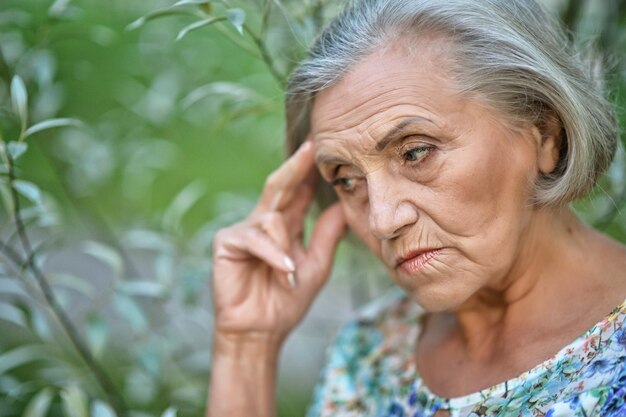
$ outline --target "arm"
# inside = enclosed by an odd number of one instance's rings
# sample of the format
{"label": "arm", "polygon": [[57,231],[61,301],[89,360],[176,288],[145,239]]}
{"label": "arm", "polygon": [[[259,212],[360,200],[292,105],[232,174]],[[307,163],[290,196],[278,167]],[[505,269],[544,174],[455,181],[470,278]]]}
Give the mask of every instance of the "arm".
{"label": "arm", "polygon": [[314,194],[314,181],[313,148],[309,143],[304,145],[269,178],[256,208],[247,219],[218,233],[214,239],[213,292],[215,311],[215,331],[211,381],[206,416],[215,417],[273,416],[275,412],[275,390],[277,366],[282,343],[307,312],[312,302],[328,278],[336,247],[346,229],[342,208],[337,204],[327,209],[316,222],[308,247],[304,247],[302,241],[303,221]]}
{"label": "arm", "polygon": [[207,417],[232,416],[268,417],[275,416],[275,393],[277,366],[280,348],[280,342],[268,340],[239,340],[223,336],[216,335],[213,353],[213,363],[207,411]]}

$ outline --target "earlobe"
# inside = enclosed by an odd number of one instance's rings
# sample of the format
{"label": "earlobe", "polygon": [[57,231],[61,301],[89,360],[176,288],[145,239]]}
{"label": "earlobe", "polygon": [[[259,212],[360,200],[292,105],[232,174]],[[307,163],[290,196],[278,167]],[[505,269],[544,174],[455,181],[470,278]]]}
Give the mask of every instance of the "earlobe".
{"label": "earlobe", "polygon": [[538,123],[536,127],[540,136],[539,141],[537,166],[539,170],[544,174],[549,174],[555,170],[559,162],[560,156],[561,143],[563,139],[563,131],[561,123],[556,115],[550,114]]}

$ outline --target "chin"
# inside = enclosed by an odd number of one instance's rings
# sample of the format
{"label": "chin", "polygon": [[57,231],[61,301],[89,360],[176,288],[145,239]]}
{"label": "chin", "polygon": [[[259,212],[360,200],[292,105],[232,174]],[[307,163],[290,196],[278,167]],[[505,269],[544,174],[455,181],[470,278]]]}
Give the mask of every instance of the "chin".
{"label": "chin", "polygon": [[434,282],[417,286],[408,286],[403,282],[397,282],[407,293],[410,298],[428,312],[450,312],[455,311],[471,297],[471,293],[467,293],[461,289],[452,289],[450,283]]}
{"label": "chin", "polygon": [[434,313],[439,312],[448,312],[456,310],[462,303],[452,299],[444,297],[435,297],[427,295],[420,295],[413,293],[408,294],[416,303],[422,307],[425,311]]}

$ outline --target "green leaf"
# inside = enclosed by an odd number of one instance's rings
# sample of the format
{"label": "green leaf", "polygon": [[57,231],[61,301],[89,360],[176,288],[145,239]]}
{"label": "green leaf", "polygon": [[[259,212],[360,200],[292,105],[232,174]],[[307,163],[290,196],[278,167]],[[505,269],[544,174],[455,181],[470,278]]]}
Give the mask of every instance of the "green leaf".
{"label": "green leaf", "polygon": [[27,143],[23,142],[22,142],[10,141],[7,146],[7,150],[13,160],[16,160],[27,151],[28,147]]}
{"label": "green leaf", "polygon": [[206,0],[180,0],[169,7],[171,8],[183,6],[190,5],[210,5],[210,1]]}
{"label": "green leaf", "polygon": [[176,417],[177,413],[177,409],[174,407],[170,407],[166,410],[165,410],[161,416],[162,417]]}
{"label": "green leaf", "polygon": [[241,34],[243,35],[243,25],[246,19],[246,14],[244,10],[239,8],[233,8],[226,11],[226,17],[237,30]]}
{"label": "green leaf", "polygon": [[213,18],[198,21],[191,24],[187,26],[180,30],[176,38],[176,41],[180,41],[184,37],[190,32],[217,22],[225,20],[225,18],[221,17]]}
{"label": "green leaf", "polygon": [[36,204],[41,205],[42,203],[40,190],[37,185],[31,182],[22,180],[16,180],[12,183],[14,187],[17,192],[31,201]]}
{"label": "green leaf", "polygon": [[12,80],[11,85],[11,97],[13,109],[15,113],[20,119],[24,125],[26,124],[28,115],[28,96],[26,88],[22,79],[19,75],[15,75]]}
{"label": "green leaf", "polygon": [[39,345],[25,345],[11,350],[0,355],[0,375],[1,375],[10,370],[24,364],[38,360],[50,359],[51,357],[49,350],[45,346]]}
{"label": "green leaf", "polygon": [[0,378],[0,395],[2,395],[2,398],[6,398],[8,395],[12,395],[16,392],[19,392],[20,388],[22,384],[17,379],[10,375],[2,375]]}
{"label": "green leaf", "polygon": [[171,255],[161,254],[155,260],[154,264],[154,268],[156,275],[157,280],[162,283],[169,284],[172,282],[174,273],[174,263]]}
{"label": "green leaf", "polygon": [[49,7],[48,11],[48,15],[52,17],[60,17],[66,10],[70,2],[70,0],[55,0],[53,4]]}
{"label": "green leaf", "polygon": [[21,417],[43,417],[47,416],[50,406],[52,400],[54,395],[51,388],[45,388],[33,397],[26,407]]}
{"label": "green leaf", "polygon": [[125,29],[127,31],[131,31],[139,28],[148,22],[157,18],[175,15],[191,15],[196,16],[196,14],[184,9],[180,6],[185,6],[189,4],[179,4],[181,5],[175,4],[167,8],[157,10],[150,13],[137,19],[129,24]]}
{"label": "green leaf", "polygon": [[28,293],[23,288],[20,281],[16,278],[8,278],[4,277],[0,279],[0,293],[28,297]]}
{"label": "green leaf", "polygon": [[55,119],[51,119],[40,122],[26,129],[25,133],[25,137],[27,137],[44,130],[60,127],[67,127],[71,126],[76,127],[80,127],[83,125],[82,122],[76,119],[68,118],[57,118]]}
{"label": "green leaf", "polygon": [[156,282],[146,281],[126,281],[124,282],[119,282],[116,287],[120,291],[128,295],[133,296],[137,296],[154,297],[159,298],[163,296],[165,291],[165,287],[161,284]]}
{"label": "green leaf", "polygon": [[143,331],[147,326],[147,321],[143,312],[133,299],[123,294],[117,293],[114,297],[113,304],[115,309],[120,316],[128,322],[131,327],[136,331]]}
{"label": "green leaf", "polygon": [[87,403],[87,397],[83,390],[78,385],[74,384],[64,389],[61,394],[64,412],[67,417],[89,417]]}
{"label": "green leaf", "polygon": [[86,333],[89,344],[96,357],[100,357],[106,345],[109,334],[108,325],[101,315],[94,313],[87,318]]}
{"label": "green leaf", "polygon": [[184,216],[195,203],[201,198],[204,193],[204,186],[198,181],[194,181],[185,187],[174,199],[163,215],[163,224],[165,229],[172,231],[178,230],[181,221]]}
{"label": "green leaf", "polygon": [[20,210],[20,214],[23,222],[27,222],[38,217],[42,214],[42,206],[31,206],[29,207],[23,208]]}
{"label": "green leaf", "polygon": [[92,405],[91,410],[91,417],[118,417],[112,408],[112,407],[105,403],[99,400],[95,400]]}
{"label": "green leaf", "polygon": [[43,340],[50,341],[54,341],[54,335],[47,318],[39,309],[35,309],[31,311],[30,324],[33,330],[38,337]]}
{"label": "green leaf", "polygon": [[151,375],[156,378],[159,378],[161,371],[161,360],[157,346],[161,345],[163,342],[157,340],[146,343],[137,353],[139,361],[144,369]]}
{"label": "green leaf", "polygon": [[27,327],[27,322],[23,311],[11,304],[0,302],[0,320],[2,320],[16,324],[23,327]]}
{"label": "green leaf", "polygon": [[124,265],[123,260],[117,251],[110,247],[101,243],[92,241],[87,241],[83,246],[83,251],[88,254],[98,259],[111,267],[117,278],[123,277]]}
{"label": "green leaf", "polygon": [[238,104],[245,103],[249,103],[253,106],[268,108],[268,104],[266,99],[251,89],[240,84],[229,82],[214,82],[199,87],[193,90],[181,100],[181,106],[185,109],[206,98],[210,98],[214,100],[218,96]]}
{"label": "green leaf", "polygon": [[137,229],[138,230],[132,230],[126,233],[123,238],[123,242],[125,247],[137,249],[150,250],[161,252],[170,252],[172,249],[172,243],[165,237],[154,231]]}
{"label": "green leaf", "polygon": [[65,273],[59,272],[61,273],[50,273],[49,275],[51,282],[55,286],[64,286],[70,288],[83,294],[90,298],[94,296],[95,290],[94,286],[87,280],[83,278],[75,276],[71,274]]}

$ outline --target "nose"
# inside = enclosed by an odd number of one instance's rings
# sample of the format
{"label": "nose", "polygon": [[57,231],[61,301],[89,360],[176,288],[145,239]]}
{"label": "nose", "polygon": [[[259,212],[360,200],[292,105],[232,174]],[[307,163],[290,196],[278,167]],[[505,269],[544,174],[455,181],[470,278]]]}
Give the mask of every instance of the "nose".
{"label": "nose", "polygon": [[381,240],[387,240],[395,238],[401,235],[407,228],[418,220],[418,210],[411,197],[411,186],[403,181],[389,173],[380,170],[368,176],[367,181],[369,204],[369,224],[372,234],[377,238]]}

